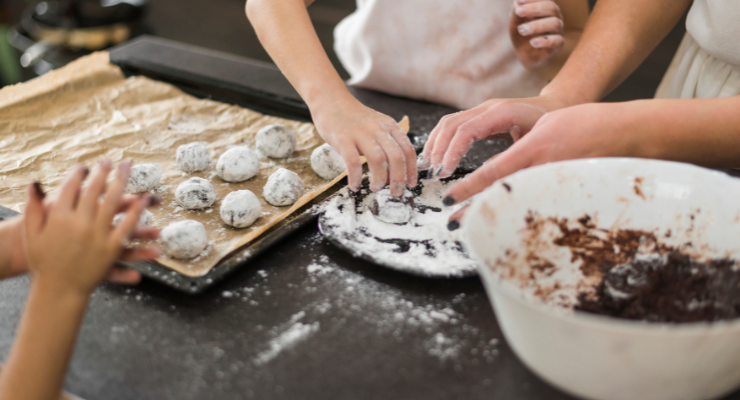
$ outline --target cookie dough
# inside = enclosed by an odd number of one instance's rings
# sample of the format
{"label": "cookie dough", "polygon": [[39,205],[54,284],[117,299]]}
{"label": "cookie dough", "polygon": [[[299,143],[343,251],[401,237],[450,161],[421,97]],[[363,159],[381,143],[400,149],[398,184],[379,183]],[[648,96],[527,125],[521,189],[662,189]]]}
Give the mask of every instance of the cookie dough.
{"label": "cookie dough", "polygon": [[192,220],[185,220],[170,224],[161,231],[160,238],[160,242],[163,253],[172,258],[185,260],[194,258],[201,254],[208,246],[208,239],[206,229],[202,223]]}
{"label": "cookie dough", "polygon": [[297,142],[295,130],[283,125],[269,125],[264,127],[257,133],[256,140],[256,144],[258,149],[267,156],[271,158],[286,158],[291,156],[295,150]]}
{"label": "cookie dough", "polygon": [[230,149],[223,153],[219,159],[217,165],[217,173],[220,178],[228,182],[241,182],[249,179],[255,176],[259,171],[260,164],[258,155],[247,147],[243,146],[238,146]]}
{"label": "cookie dough", "polygon": [[187,173],[202,171],[208,168],[210,164],[210,154],[204,143],[200,142],[196,142],[179,146],[176,153],[176,162],[180,170]]}
{"label": "cookie dough", "polygon": [[315,149],[311,156],[311,165],[314,171],[322,178],[328,180],[332,180],[339,176],[346,170],[346,166],[345,162],[339,153],[327,143]]}
{"label": "cookie dough", "polygon": [[267,202],[275,206],[287,206],[293,204],[302,197],[305,189],[303,181],[296,173],[283,168],[280,168],[271,175],[268,180],[263,189],[263,195]]}
{"label": "cookie dough", "polygon": [[252,192],[248,190],[240,190],[228,194],[221,203],[220,214],[224,223],[237,228],[245,228],[251,225],[260,217],[262,209],[260,202],[256,195]]}
{"label": "cookie dough", "polygon": [[192,210],[207,208],[211,206],[216,200],[216,194],[213,187],[209,181],[203,178],[193,177],[182,183],[177,188],[175,194],[176,202],[185,209]]}
{"label": "cookie dough", "polygon": [[161,176],[162,172],[160,167],[155,164],[139,164],[132,166],[128,184],[125,192],[135,194],[150,191],[159,186]]}
{"label": "cookie dough", "polygon": [[404,224],[408,222],[413,214],[414,199],[413,195],[409,190],[405,190],[402,196],[396,197],[391,195],[390,189],[384,189],[375,193],[370,206],[371,211],[376,218],[384,222],[395,224]]}

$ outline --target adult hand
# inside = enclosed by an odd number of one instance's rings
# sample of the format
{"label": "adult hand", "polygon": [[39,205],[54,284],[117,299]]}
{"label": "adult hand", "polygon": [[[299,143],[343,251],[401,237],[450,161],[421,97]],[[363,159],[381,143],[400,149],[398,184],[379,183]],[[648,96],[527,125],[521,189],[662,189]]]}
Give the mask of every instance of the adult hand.
{"label": "adult hand", "polygon": [[449,177],[454,172],[462,158],[468,151],[475,141],[483,140],[499,134],[510,134],[511,138],[516,141],[531,130],[540,118],[548,112],[563,107],[563,103],[553,97],[542,96],[530,98],[499,100],[489,100],[472,109],[443,117],[431,133],[422,153],[419,167],[423,169],[429,169],[432,176],[442,178]]}
{"label": "adult hand", "polygon": [[[125,247],[124,243],[137,234],[137,225],[141,212],[152,203],[149,194],[130,202],[124,219],[119,225],[112,227],[113,218],[124,202],[124,193],[130,172],[130,163],[121,163],[111,185],[105,184],[113,166],[109,160],[103,160],[99,164],[86,187],[81,187],[87,175],[85,166],[77,165],[72,169],[60,188],[58,198],[45,210],[43,194],[37,185],[29,185],[28,201],[24,217],[25,247],[29,272],[34,280],[43,280],[62,289],[85,295],[90,293],[100,281],[106,277],[126,281],[138,281],[139,275],[134,271],[114,272],[113,265],[116,260],[131,261],[156,258],[159,254],[158,248],[148,247],[134,249]],[[138,235],[150,239],[158,237],[156,228],[138,231]]]}
{"label": "adult hand", "polygon": [[511,40],[518,58],[524,67],[531,70],[536,69],[546,64],[563,49],[565,42],[563,17],[559,7],[553,0],[515,0],[509,27]]}
{"label": "adult hand", "polygon": [[350,189],[359,190],[362,179],[362,164],[360,160],[361,154],[366,157],[371,174],[370,189],[375,192],[380,190],[389,183],[392,196],[401,196],[406,186],[414,187],[417,183],[416,154],[408,138],[395,120],[388,116],[371,109],[353,99],[338,107],[334,106],[318,107],[313,116],[318,131],[327,142],[338,151],[346,162]]}
{"label": "adult hand", "polygon": [[[550,113],[540,119],[531,131],[522,139],[503,152],[495,156],[477,170],[467,176],[447,192],[444,203],[450,205],[459,203],[482,191],[496,181],[525,168],[557,161],[585,158],[622,156],[629,157],[640,157],[652,155],[647,152],[650,146],[645,140],[644,128],[650,116],[643,114],[640,102],[609,104],[587,104],[567,108]],[[459,221],[465,210],[461,210],[451,216],[450,221]]]}

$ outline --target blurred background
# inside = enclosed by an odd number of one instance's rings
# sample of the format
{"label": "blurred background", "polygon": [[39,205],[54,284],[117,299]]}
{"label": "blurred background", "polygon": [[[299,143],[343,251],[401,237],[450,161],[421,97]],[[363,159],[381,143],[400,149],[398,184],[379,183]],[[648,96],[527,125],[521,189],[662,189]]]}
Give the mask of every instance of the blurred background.
{"label": "blurred background", "polygon": [[[260,44],[244,13],[245,0],[0,0],[0,86],[22,82],[61,66],[95,49],[108,47],[138,35],[145,33],[260,60],[271,61]],[[683,19],[635,73],[605,100],[620,101],[652,97],[679,44],[685,30]],[[317,0],[308,9],[318,34],[332,61],[343,77],[348,78],[333,52],[333,27],[355,9],[355,0]]]}

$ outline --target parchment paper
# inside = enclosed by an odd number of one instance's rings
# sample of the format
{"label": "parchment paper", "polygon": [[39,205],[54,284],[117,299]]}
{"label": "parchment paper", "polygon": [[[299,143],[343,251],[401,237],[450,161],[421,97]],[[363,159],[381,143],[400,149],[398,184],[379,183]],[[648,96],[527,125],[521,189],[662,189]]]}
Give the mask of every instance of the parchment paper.
{"label": "parchment paper", "polygon": [[[163,197],[163,205],[152,210],[156,225],[162,228],[175,221],[190,219],[202,222],[207,228],[210,242],[209,249],[197,259],[186,262],[163,258],[156,261],[189,277],[203,276],[228,254],[247,243],[339,181],[344,175],[331,182],[324,180],[314,173],[310,166],[310,155],[313,149],[324,143],[312,124],[263,115],[254,111],[213,101],[199,99],[185,94],[173,86],[141,77],[125,78],[117,67],[109,63],[108,54],[103,52],[83,58],[63,68],[29,82],[0,90],[0,204],[21,212],[25,199],[25,185],[37,179],[49,190],[56,188],[69,168],[77,161],[91,165],[104,155],[115,162],[127,160],[137,163],[157,163],[163,168],[162,185],[155,191]],[[289,159],[275,160],[262,156],[259,175],[246,182],[235,184],[226,183],[216,176],[215,165],[220,155],[232,145],[246,145],[255,150],[254,136],[262,126],[278,123],[286,125],[298,131],[297,152]],[[219,211],[221,201],[230,191],[251,189],[262,201],[263,214],[253,226],[238,231],[221,222]],[[269,175],[280,166],[300,174],[306,186],[306,194],[292,207],[273,207],[262,199],[262,189]],[[178,184],[193,176],[210,179],[219,198],[212,208],[201,211],[182,211],[174,201],[174,192]],[[174,161],[177,146],[196,141],[206,141],[213,160],[209,169],[199,173],[185,174],[178,170]]]}

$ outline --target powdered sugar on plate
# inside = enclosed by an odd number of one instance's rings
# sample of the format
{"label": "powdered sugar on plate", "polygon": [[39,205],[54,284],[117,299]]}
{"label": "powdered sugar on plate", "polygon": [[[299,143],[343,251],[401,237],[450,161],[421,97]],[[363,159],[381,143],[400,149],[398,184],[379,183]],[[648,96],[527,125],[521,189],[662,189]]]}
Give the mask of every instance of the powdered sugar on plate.
{"label": "powdered sugar on plate", "polygon": [[441,203],[448,186],[454,184],[455,180],[447,181],[438,181],[422,180],[420,184],[421,188],[414,191],[414,209],[410,221],[405,224],[393,224],[381,221],[370,211],[374,194],[364,190],[358,193],[353,193],[346,189],[338,193],[327,206],[320,222],[322,233],[334,243],[349,251],[354,255],[393,269],[417,275],[432,277],[462,277],[476,274],[476,262],[469,257],[463,247],[460,231],[448,231],[447,226],[448,218],[465,204],[446,207]]}

